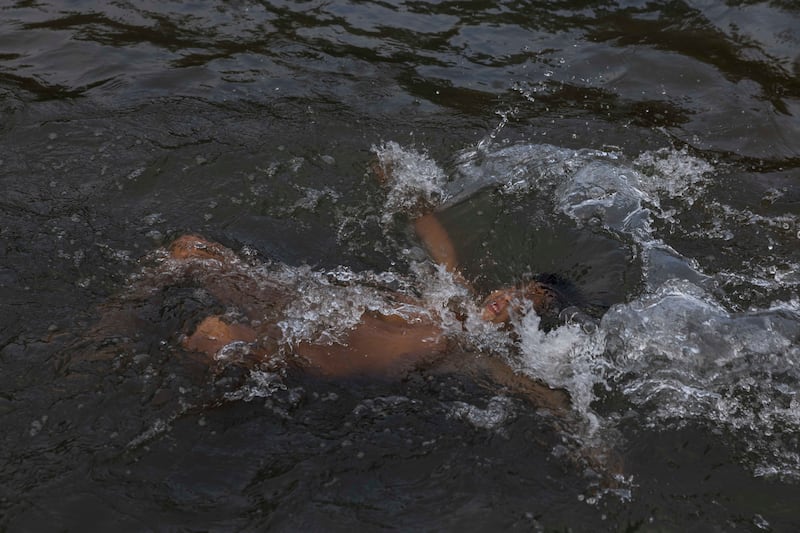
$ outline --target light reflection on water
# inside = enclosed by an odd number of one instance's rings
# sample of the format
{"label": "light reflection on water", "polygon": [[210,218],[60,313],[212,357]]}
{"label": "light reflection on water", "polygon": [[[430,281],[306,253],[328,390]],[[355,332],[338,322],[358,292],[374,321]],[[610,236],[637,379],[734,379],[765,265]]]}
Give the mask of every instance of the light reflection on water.
{"label": "light reflection on water", "polygon": [[[18,3],[3,8],[0,24],[0,342],[0,409],[5,423],[3,479],[11,480],[0,495],[2,527],[17,530],[80,527],[90,515],[96,525],[139,530],[169,523],[189,527],[352,528],[353,524],[403,528],[510,527],[533,529],[619,527],[787,529],[797,524],[797,390],[799,224],[798,9],[790,2],[611,2],[598,7],[579,2],[463,3],[246,2],[212,2]],[[405,225],[402,193],[387,207],[383,190],[365,175],[378,147],[393,141],[403,150],[428,154],[449,204],[440,216],[459,244],[468,273],[484,291],[539,272],[556,272],[576,282],[596,319],[610,308],[592,335],[565,328],[546,336],[532,329],[518,367],[572,390],[583,413],[610,429],[633,480],[630,503],[607,498],[590,505],[581,470],[556,457],[565,436],[517,401],[508,402],[464,379],[418,376],[406,384],[320,383],[301,376],[251,376],[230,368],[219,373],[171,358],[169,336],[193,309],[174,309],[142,337],[90,349],[115,357],[69,364],[104,302],[121,291],[141,256],[183,231],[202,232],[252,256],[316,272],[389,273],[431,292],[415,267],[420,251]]]}

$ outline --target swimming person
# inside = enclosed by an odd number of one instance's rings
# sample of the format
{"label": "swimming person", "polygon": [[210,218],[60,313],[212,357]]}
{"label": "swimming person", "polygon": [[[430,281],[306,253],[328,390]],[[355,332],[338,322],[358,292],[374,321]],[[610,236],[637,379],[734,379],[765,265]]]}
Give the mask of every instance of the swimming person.
{"label": "swimming person", "polygon": [[[195,234],[183,235],[144,258],[144,267],[132,277],[126,291],[108,301],[101,309],[102,317],[87,337],[101,342],[96,357],[119,352],[119,345],[138,352],[150,352],[156,342],[171,353],[213,367],[239,367],[270,370],[293,369],[323,379],[365,378],[399,380],[414,372],[455,374],[467,377],[496,391],[517,395],[552,414],[554,426],[565,428],[581,425],[571,407],[569,393],[513,369],[507,358],[487,352],[487,343],[477,346],[470,343],[470,335],[490,335],[498,344],[515,342],[513,319],[528,311],[556,319],[571,303],[557,282],[531,281],[519,286],[496,290],[482,300],[459,270],[456,247],[434,213],[428,210],[413,221],[417,237],[454,288],[461,288],[462,301],[431,304],[421,289],[347,271],[345,276],[261,261]],[[581,450],[576,457],[602,469],[604,451]],[[122,339],[118,345],[105,339]]]}
{"label": "swimming person", "polygon": [[[298,326],[287,325],[287,316],[292,314],[292,305],[301,295],[303,283],[291,275],[253,266],[226,247],[196,235],[184,235],[174,241],[153,266],[145,268],[128,294],[129,301],[161,295],[168,286],[200,289],[221,313],[209,312],[193,326],[175,334],[183,351],[204,355],[207,360],[230,361],[238,364],[257,365],[265,362],[284,363],[325,378],[360,377],[398,378],[417,368],[443,368],[470,373],[481,373],[499,385],[527,396],[538,405],[564,414],[569,408],[568,394],[525,376],[518,375],[500,358],[469,353],[460,347],[457,333],[450,333],[439,310],[429,308],[425,302],[400,292],[372,288],[364,303],[351,302],[352,312],[342,313],[341,323],[332,325],[336,332],[325,329],[300,337],[287,332]],[[543,286],[533,283],[540,290],[524,293],[515,289],[493,293],[483,308],[484,320],[497,323],[508,319],[510,306],[520,303],[518,298],[532,295],[535,309],[546,305],[551,297]],[[103,322],[109,327],[120,322],[111,313]],[[459,361],[445,361],[456,353]],[[344,300],[353,297],[342,291]]]}
{"label": "swimming person", "polygon": [[[197,290],[191,297],[204,302],[194,315],[179,323],[174,334],[182,351],[201,355],[208,359],[227,360],[240,364],[285,363],[323,377],[337,378],[353,376],[398,377],[416,368],[442,365],[448,354],[460,353],[459,367],[466,373],[478,371],[497,383],[533,398],[538,405],[565,412],[569,409],[568,394],[526,376],[518,375],[500,358],[472,353],[462,342],[467,310],[433,309],[430,304],[405,292],[375,288],[355,287],[350,290],[334,290],[326,280],[310,287],[312,272],[306,272],[308,279],[288,268],[273,269],[249,263],[228,248],[197,235],[185,235],[176,239],[169,247],[154,254],[155,261],[136,277],[127,294],[108,308],[98,330],[111,330],[132,319],[135,308],[148,308],[147,301],[163,297],[167,290]],[[532,280],[523,286],[494,291],[485,299],[476,315],[488,323],[508,325],[512,315],[522,313],[527,302],[539,316],[556,316],[568,303],[556,286]],[[424,206],[412,222],[417,235],[432,260],[443,268],[475,300],[475,290],[460,272],[456,248],[449,235],[432,210]],[[381,184],[392,180],[390,165],[373,165],[373,171]],[[301,303],[303,299],[324,289],[332,293],[327,300]]]}
{"label": "swimming person", "polygon": [[[463,341],[467,310],[436,309],[412,292],[372,287],[338,287],[323,279],[313,286],[312,278],[320,273],[300,272],[284,266],[276,268],[247,261],[228,248],[197,235],[185,235],[152,254],[153,261],[134,277],[128,291],[106,305],[104,315],[93,335],[118,334],[125,329],[130,336],[146,324],[175,339],[180,351],[240,364],[255,365],[269,362],[292,365],[312,374],[334,378],[353,376],[398,377],[416,368],[440,364],[448,354],[461,353],[460,368],[479,370],[495,382],[534,397],[538,404],[561,411],[570,409],[567,393],[515,372],[501,358],[472,353]],[[520,315],[528,305],[540,316],[555,318],[569,303],[556,285],[533,280],[524,285],[494,291],[484,300],[476,314],[487,323],[507,325],[513,315]],[[422,205],[412,223],[430,258],[463,287],[473,309],[477,292],[460,272],[455,244],[429,205]],[[379,183],[387,184],[393,179],[391,162],[380,161],[371,168]],[[169,304],[172,314],[186,314],[169,323],[178,331],[164,332],[164,306]],[[140,314],[157,313],[160,320],[144,320]],[[326,296],[315,296],[319,301],[302,301],[321,291],[331,293]]]}

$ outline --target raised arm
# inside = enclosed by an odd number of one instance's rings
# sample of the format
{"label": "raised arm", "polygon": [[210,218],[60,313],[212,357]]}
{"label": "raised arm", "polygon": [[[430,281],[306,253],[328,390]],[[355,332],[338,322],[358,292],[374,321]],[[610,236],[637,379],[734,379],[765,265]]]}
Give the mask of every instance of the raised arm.
{"label": "raised arm", "polygon": [[417,236],[421,240],[427,251],[433,261],[444,266],[448,272],[455,274],[458,272],[458,262],[456,250],[449,235],[444,227],[434,213],[428,213],[414,220],[414,226]]}
{"label": "raised arm", "polygon": [[[473,291],[471,285],[462,275],[459,270],[459,263],[456,249],[450,236],[429,205],[426,209],[421,209],[421,214],[412,220],[415,232],[432,260],[436,263],[442,265],[454,278],[459,283]],[[372,166],[372,170],[375,177],[382,185],[390,187],[393,179],[391,164],[377,161]]]}

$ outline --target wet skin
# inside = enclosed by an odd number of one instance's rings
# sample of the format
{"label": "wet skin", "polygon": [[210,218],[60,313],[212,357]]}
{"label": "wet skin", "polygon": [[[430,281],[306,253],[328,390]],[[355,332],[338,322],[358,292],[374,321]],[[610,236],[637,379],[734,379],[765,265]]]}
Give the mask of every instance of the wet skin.
{"label": "wet skin", "polygon": [[523,307],[523,301],[527,300],[531,302],[535,311],[540,315],[549,311],[557,302],[559,297],[551,288],[541,283],[533,281],[520,288],[510,288],[495,290],[486,297],[482,304],[482,319],[494,323],[506,323],[510,320],[512,311],[521,312]]}
{"label": "wet skin", "polygon": [[[277,324],[284,318],[282,311],[292,301],[291,289],[255,277],[232,250],[197,235],[183,235],[169,245],[166,261],[147,270],[116,305],[109,305],[105,317],[93,332],[96,337],[126,329],[136,335],[136,305],[174,287],[196,287],[209,294],[220,306],[235,313],[200,310],[201,322],[180,324],[181,331],[174,333],[183,352],[200,355],[210,362],[232,356],[237,364],[254,365],[279,360],[324,378],[340,378],[354,376],[379,377],[397,379],[416,369],[425,368],[471,375],[528,396],[535,404],[562,413],[570,411],[568,395],[564,391],[552,389],[539,381],[517,374],[500,358],[461,352],[443,330],[436,312],[425,308],[424,303],[400,294],[388,295],[403,312],[389,315],[369,311],[337,342],[317,343],[306,341],[287,345]],[[545,284],[531,282],[525,286],[494,291],[483,303],[482,318],[493,323],[507,323],[513,311],[521,312],[526,299],[540,315],[556,305],[557,294]],[[455,245],[433,211],[428,210],[413,221],[416,234],[434,262],[439,264],[472,293],[476,292],[460,271]],[[372,169],[378,182],[385,184],[392,179],[390,168],[376,163]]]}
{"label": "wet skin", "polygon": [[[214,357],[226,346],[238,341],[247,344],[249,356],[254,360],[271,358],[278,352],[293,354],[292,362],[315,374],[328,377],[342,377],[358,375],[396,377],[421,366],[440,365],[453,350],[433,311],[427,312],[422,303],[395,294],[398,304],[412,304],[421,310],[417,313],[387,316],[377,313],[365,313],[341,342],[322,344],[303,342],[290,347],[280,346],[281,336],[275,325],[278,316],[262,324],[263,311],[258,307],[272,303],[265,298],[247,297],[258,292],[252,289],[257,284],[240,273],[235,275],[237,258],[231,250],[196,235],[184,235],[172,243],[169,250],[172,261],[187,263],[202,285],[222,303],[239,307],[250,320],[250,324],[230,322],[219,316],[208,316],[181,342],[184,349]],[[478,371],[495,383],[526,394],[539,405],[563,412],[569,411],[569,399],[565,392],[553,390],[540,382],[518,375],[500,359],[472,354],[463,356],[458,365],[459,370],[466,373]],[[545,285],[533,282],[521,288],[511,288],[493,292],[483,304],[482,318],[493,323],[509,322],[511,310],[521,311],[524,299],[530,300],[536,312],[541,314],[556,302],[556,294]],[[441,265],[461,284],[474,294],[475,290],[461,273],[455,245],[434,212],[429,210],[412,221],[417,236],[434,262]],[[372,167],[373,175],[380,184],[386,185],[392,180],[391,163],[376,162]],[[223,275],[208,275],[207,271],[216,269]]]}
{"label": "wet skin", "polygon": [[[183,337],[181,345],[184,350],[202,354],[210,360],[218,357],[224,348],[237,342],[246,345],[249,361],[253,364],[276,357],[279,353],[288,354],[285,361],[319,377],[332,378],[363,376],[398,378],[418,368],[437,368],[441,371],[480,375],[492,382],[528,397],[539,406],[559,412],[569,411],[569,397],[562,391],[552,389],[539,382],[518,374],[497,358],[456,352],[432,313],[426,313],[420,303],[398,294],[396,301],[406,309],[404,317],[366,312],[341,342],[322,344],[302,342],[292,346],[281,346],[280,333],[272,322],[258,323],[258,317],[264,316],[255,305],[245,305],[243,314],[250,320],[234,321],[220,315],[210,315],[203,319],[191,333]],[[227,248],[198,236],[186,235],[176,240],[169,248],[170,262],[179,264],[195,278],[205,280],[207,288],[223,305],[242,305],[242,296],[235,285],[241,281],[241,272],[238,268],[235,254]],[[521,294],[517,289],[500,293],[517,299]],[[408,314],[408,304],[417,304],[421,312]]]}
{"label": "wet skin", "polygon": [[[284,317],[283,311],[295,296],[291,288],[259,276],[229,248],[196,235],[185,235],[175,240],[164,253],[165,260],[145,269],[127,292],[106,306],[107,313],[90,335],[94,338],[123,335],[140,336],[139,328],[148,322],[136,314],[154,303],[158,317],[154,322],[162,329],[163,295],[172,290],[200,290],[211,297],[213,304],[200,303],[187,320],[178,321],[175,331],[158,333],[178,339],[178,353],[210,365],[232,364],[256,367],[265,364],[288,365],[323,379],[361,378],[402,379],[412,372],[458,374],[489,388],[495,393],[508,393],[523,397],[536,407],[545,409],[555,416],[553,423],[563,429],[581,423],[571,408],[569,394],[528,376],[516,373],[502,358],[462,351],[445,333],[434,310],[426,309],[424,303],[402,294],[384,294],[402,313],[387,315],[375,312],[364,312],[357,323],[335,342],[324,343],[304,342],[288,344],[278,324]],[[550,312],[561,305],[559,293],[545,283],[531,282],[526,285],[494,291],[482,302],[481,317],[495,324],[508,323],[512,315],[524,311],[526,299],[538,314]],[[434,261],[442,266],[474,295],[476,291],[460,272],[455,246],[433,212],[417,217],[413,224],[418,237]],[[574,458],[604,468],[608,451],[586,449]]]}

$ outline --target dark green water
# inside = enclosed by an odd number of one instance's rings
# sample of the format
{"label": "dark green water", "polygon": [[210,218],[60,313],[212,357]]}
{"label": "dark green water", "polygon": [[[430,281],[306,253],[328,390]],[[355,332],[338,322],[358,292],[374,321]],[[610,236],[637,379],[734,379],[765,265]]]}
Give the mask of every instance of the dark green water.
{"label": "dark green water", "polygon": [[[800,91],[800,9],[789,1],[557,2],[122,2],[75,2],[0,2],[0,501],[0,529],[8,531],[329,531],[352,530],[795,531],[800,525]],[[465,377],[418,375],[400,383],[324,382],[290,374],[276,390],[232,369],[222,376],[171,357],[168,333],[145,335],[111,359],[84,361],[87,351],[106,349],[83,339],[107,300],[124,291],[142,256],[181,233],[193,231],[291,268],[388,272],[413,279],[414,242],[401,207],[387,211],[386,192],[367,174],[376,148],[389,141],[436,162],[450,179],[440,217],[457,242],[467,274],[485,291],[539,272],[556,272],[575,283],[596,315],[610,309],[596,332],[524,338],[519,368],[587,398],[578,414],[601,423],[628,479],[623,491],[596,496],[582,468],[557,453],[577,436],[561,433],[524,401],[482,387]],[[495,424],[456,414],[466,405],[479,411],[498,405],[505,418]]]}

